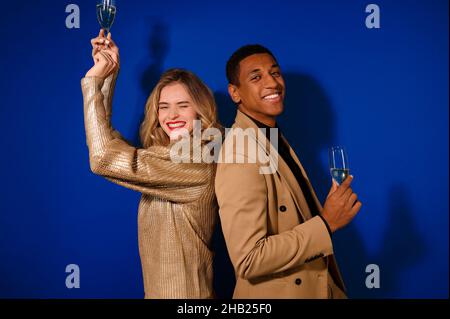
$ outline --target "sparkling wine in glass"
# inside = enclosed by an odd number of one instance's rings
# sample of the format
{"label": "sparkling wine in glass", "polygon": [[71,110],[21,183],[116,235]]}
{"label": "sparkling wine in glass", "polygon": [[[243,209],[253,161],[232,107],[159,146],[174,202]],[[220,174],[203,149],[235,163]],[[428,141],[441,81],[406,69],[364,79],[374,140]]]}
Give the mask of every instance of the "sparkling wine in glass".
{"label": "sparkling wine in glass", "polygon": [[105,35],[109,33],[115,18],[117,10],[115,5],[115,1],[113,0],[98,0],[97,3],[96,9],[97,13],[97,18],[101,27],[105,30]]}
{"label": "sparkling wine in glass", "polygon": [[330,172],[333,179],[340,185],[348,176],[350,172],[348,158],[347,154],[344,147],[340,146],[334,146],[329,149],[329,160]]}

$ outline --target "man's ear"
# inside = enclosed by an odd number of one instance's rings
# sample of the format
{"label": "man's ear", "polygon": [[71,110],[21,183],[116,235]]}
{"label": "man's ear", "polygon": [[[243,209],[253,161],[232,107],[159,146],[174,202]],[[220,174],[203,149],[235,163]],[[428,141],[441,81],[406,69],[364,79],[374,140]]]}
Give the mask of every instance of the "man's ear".
{"label": "man's ear", "polygon": [[240,104],[241,100],[238,90],[237,86],[233,85],[234,84],[229,84],[228,87],[228,92],[231,98],[235,104]]}

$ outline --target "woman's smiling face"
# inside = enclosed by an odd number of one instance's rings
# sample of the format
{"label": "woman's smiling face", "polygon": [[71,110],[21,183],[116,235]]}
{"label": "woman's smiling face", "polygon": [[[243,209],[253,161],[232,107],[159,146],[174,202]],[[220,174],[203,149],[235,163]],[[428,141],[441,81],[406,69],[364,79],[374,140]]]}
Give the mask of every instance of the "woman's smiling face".
{"label": "woman's smiling face", "polygon": [[161,90],[158,106],[158,118],[160,126],[161,126],[166,134],[173,140],[177,139],[180,135],[184,135],[192,132],[193,126],[193,121],[197,118],[196,107],[190,95],[182,83],[174,83],[166,86]]}

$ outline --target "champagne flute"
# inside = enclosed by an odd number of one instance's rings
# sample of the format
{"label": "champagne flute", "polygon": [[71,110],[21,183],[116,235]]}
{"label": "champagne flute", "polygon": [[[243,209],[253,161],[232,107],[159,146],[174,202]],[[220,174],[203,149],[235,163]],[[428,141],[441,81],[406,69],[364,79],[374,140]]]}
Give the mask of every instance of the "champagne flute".
{"label": "champagne flute", "polygon": [[348,176],[350,172],[348,158],[347,154],[344,147],[340,146],[334,146],[329,149],[329,160],[330,172],[333,179],[340,185]]}
{"label": "champagne flute", "polygon": [[100,25],[105,31],[105,36],[109,33],[117,12],[114,0],[97,0],[96,10],[97,12],[97,18]]}

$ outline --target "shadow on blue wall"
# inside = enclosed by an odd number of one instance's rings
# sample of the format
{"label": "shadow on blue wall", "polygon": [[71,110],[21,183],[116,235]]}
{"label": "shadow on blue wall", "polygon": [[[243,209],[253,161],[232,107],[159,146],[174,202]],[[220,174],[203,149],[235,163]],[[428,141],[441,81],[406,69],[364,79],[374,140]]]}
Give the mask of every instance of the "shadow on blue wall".
{"label": "shadow on blue wall", "polygon": [[[352,225],[340,231],[339,237],[335,239],[335,246],[346,278],[350,296],[356,298],[394,298],[402,293],[400,280],[402,275],[408,268],[413,266],[423,258],[426,250],[424,241],[419,234],[413,219],[414,214],[410,204],[411,200],[405,187],[401,185],[394,185],[389,190],[387,194],[390,205],[388,212],[389,220],[385,222],[388,226],[384,233],[383,239],[380,247],[384,249],[373,256],[368,256],[365,252],[356,230]],[[380,289],[368,289],[365,285],[366,276],[365,267],[370,264],[377,264],[380,269]],[[405,250],[405,246],[412,249]]]}
{"label": "shadow on blue wall", "polygon": [[[395,298],[396,296],[401,295],[401,284],[398,279],[405,270],[413,266],[425,258],[426,248],[424,240],[419,233],[413,217],[419,215],[413,212],[413,208],[410,204],[412,201],[405,186],[400,184],[391,186],[388,193],[388,202],[390,206],[388,212],[389,219],[386,223],[388,226],[385,232],[383,242],[380,247],[385,248],[377,259],[380,260],[380,268],[385,270],[382,274],[384,287],[382,286],[383,297]],[[414,277],[408,279],[414,281]]]}
{"label": "shadow on blue wall", "polygon": [[[135,145],[141,146],[139,131],[140,125],[144,119],[144,113],[146,102],[151,92],[158,82],[163,71],[164,62],[169,50],[169,30],[167,25],[160,21],[154,21],[154,19],[149,19],[149,28],[150,32],[148,40],[148,54],[143,65],[147,65],[140,77],[141,94],[136,107],[132,121],[133,130],[132,140]],[[152,62],[147,66],[148,61]]]}
{"label": "shadow on blue wall", "polygon": [[[414,224],[411,202],[406,188],[401,185],[395,185],[386,193],[390,204],[388,215],[391,219],[386,222],[388,226],[383,237],[383,243],[380,247],[385,248],[376,256],[369,256],[354,223],[337,232],[333,238],[335,252],[348,290],[349,298],[384,298],[398,296],[401,289],[399,279],[403,271],[421,260],[425,249],[423,240],[420,236]],[[336,143],[337,122],[327,95],[316,80],[307,74],[286,73],[284,77],[286,82],[287,90],[285,105],[286,109],[279,121],[283,133],[289,140],[305,168],[322,204],[329,192],[330,182],[329,168],[325,166],[320,156],[327,152],[328,147]],[[368,289],[365,284],[366,276],[365,267],[371,263],[379,264],[382,284],[380,289]],[[406,251],[404,247],[412,247]]]}
{"label": "shadow on blue wall", "polygon": [[[418,263],[425,252],[424,243],[414,224],[412,209],[406,187],[399,185],[393,185],[386,194],[390,205],[388,214],[390,218],[387,222],[388,227],[383,237],[383,243],[380,247],[385,248],[376,256],[369,256],[363,244],[361,236],[353,223],[336,233],[334,240],[335,251],[347,286],[349,297],[356,298],[370,298],[393,297],[399,294],[401,289],[399,279],[406,268]],[[331,145],[336,143],[335,136],[338,130],[330,102],[322,88],[312,77],[302,74],[286,73],[285,78],[288,88],[286,99],[286,110],[280,121],[284,133],[290,141],[306,169],[319,197],[323,203],[329,191],[330,179],[328,167],[324,167],[320,157]],[[379,264],[380,268],[382,284],[380,289],[368,289],[365,284],[366,276],[365,267],[373,263]],[[410,247],[413,249],[405,251],[404,247]],[[364,215],[364,209],[360,212]]]}

